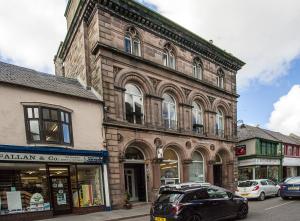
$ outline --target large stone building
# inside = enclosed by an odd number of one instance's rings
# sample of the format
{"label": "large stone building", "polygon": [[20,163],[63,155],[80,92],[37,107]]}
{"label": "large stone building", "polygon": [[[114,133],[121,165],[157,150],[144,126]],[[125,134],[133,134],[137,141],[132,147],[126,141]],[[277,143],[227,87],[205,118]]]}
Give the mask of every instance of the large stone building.
{"label": "large stone building", "polygon": [[161,184],[189,181],[205,181],[229,188],[233,187],[237,177],[237,164],[234,154],[236,138],[236,110],[237,106],[236,79],[237,71],[245,64],[240,60],[164,17],[134,1],[116,0],[69,0],[65,14],[68,25],[68,31],[65,40],[61,43],[55,59],[56,74],[69,77],[80,78],[83,83],[96,89],[99,94],[103,96],[106,110],[104,123],[106,131],[106,144],[110,155],[109,168],[111,197],[113,206],[117,207],[122,206],[125,192],[130,193],[131,201],[151,201],[155,196],[156,192]]}

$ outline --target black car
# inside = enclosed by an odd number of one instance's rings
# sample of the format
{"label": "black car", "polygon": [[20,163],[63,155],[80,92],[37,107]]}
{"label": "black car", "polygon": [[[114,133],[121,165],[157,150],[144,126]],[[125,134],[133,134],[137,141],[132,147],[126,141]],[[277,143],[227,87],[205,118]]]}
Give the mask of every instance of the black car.
{"label": "black car", "polygon": [[151,221],[210,221],[232,218],[237,218],[241,219],[246,217],[248,213],[248,203],[247,199],[237,196],[225,189],[214,186],[208,187],[187,188],[183,189],[171,190],[162,191],[159,197],[153,204],[150,213]]}

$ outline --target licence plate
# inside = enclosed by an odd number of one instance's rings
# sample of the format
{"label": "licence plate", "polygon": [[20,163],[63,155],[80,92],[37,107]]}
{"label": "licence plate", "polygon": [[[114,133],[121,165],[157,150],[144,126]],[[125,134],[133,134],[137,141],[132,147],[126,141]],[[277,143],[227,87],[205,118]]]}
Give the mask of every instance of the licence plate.
{"label": "licence plate", "polygon": [[248,196],[250,194],[241,194],[241,196]]}
{"label": "licence plate", "polygon": [[288,190],[299,190],[299,187],[288,187]]}
{"label": "licence plate", "polygon": [[156,216],[154,220],[157,221],[166,221],[166,218],[157,217]]}

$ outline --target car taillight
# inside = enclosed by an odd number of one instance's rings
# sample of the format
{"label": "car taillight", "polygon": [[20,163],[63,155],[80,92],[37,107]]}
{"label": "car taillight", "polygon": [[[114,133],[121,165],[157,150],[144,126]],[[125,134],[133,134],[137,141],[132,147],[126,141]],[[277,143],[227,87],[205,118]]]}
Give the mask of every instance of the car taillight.
{"label": "car taillight", "polygon": [[252,189],[252,191],[256,191],[259,190],[260,187],[258,185],[256,186]]}
{"label": "car taillight", "polygon": [[182,210],[183,206],[183,204],[175,204],[177,205],[173,205],[170,210],[170,213],[174,215],[178,215],[181,210]]}
{"label": "car taillight", "polygon": [[280,185],[280,190],[282,190],[286,188],[286,186],[284,185]]}

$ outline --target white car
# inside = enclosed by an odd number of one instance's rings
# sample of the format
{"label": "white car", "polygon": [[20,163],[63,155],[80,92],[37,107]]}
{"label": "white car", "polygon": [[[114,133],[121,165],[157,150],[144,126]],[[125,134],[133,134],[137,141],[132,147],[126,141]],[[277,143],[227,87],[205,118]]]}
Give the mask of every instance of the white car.
{"label": "white car", "polygon": [[272,181],[267,179],[259,179],[257,180],[251,180],[241,181],[238,183],[238,187],[235,193],[237,195],[246,198],[252,198],[257,199],[261,201],[265,200],[266,197],[273,196],[279,196],[279,189],[281,188]]}

